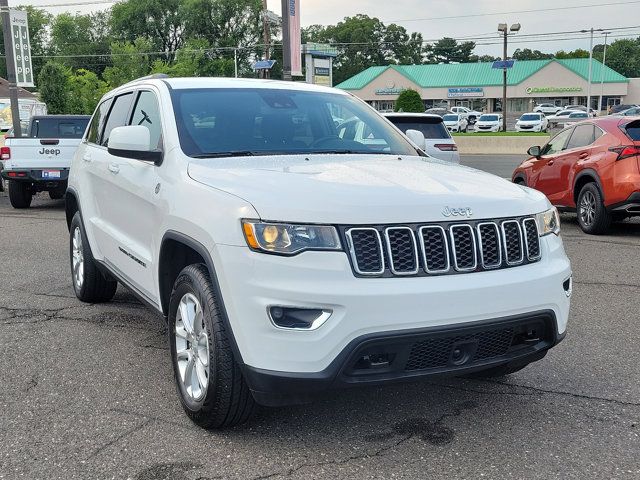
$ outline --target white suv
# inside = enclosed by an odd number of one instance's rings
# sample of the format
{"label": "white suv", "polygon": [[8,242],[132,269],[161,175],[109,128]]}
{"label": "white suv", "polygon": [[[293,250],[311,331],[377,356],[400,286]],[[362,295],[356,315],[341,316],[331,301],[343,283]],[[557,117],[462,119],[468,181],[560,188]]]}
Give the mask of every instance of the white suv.
{"label": "white suv", "polygon": [[[274,406],[306,401],[325,389],[421,378],[436,374],[497,375],[513,372],[542,357],[565,336],[571,293],[571,270],[559,233],[559,216],[542,193],[475,170],[427,157],[365,103],[342,91],[302,83],[216,78],[173,79],[152,77],[132,82],[107,94],[99,104],[72,164],[65,210],[70,232],[70,266],[76,297],[85,302],[109,301],[120,282],[166,319],[177,390],[185,411],[197,424],[209,428],[229,426],[248,419],[256,403]],[[338,137],[335,118],[358,118],[367,125],[367,143]]]}

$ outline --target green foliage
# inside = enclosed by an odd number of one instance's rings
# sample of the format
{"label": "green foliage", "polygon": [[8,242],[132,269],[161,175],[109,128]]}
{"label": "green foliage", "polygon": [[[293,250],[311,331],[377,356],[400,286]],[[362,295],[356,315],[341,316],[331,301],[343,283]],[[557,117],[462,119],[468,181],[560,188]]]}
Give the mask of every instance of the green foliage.
{"label": "green foliage", "polygon": [[72,114],[92,114],[96,107],[100,99],[108,90],[107,84],[98,77],[94,72],[84,69],[80,69],[74,73],[68,76],[67,82],[68,90],[73,93],[68,96],[65,113]]}
{"label": "green foliage", "polygon": [[470,61],[470,57],[475,47],[475,43],[470,41],[459,43],[453,38],[445,37],[431,45],[427,50],[427,58],[429,63],[466,63]]}
{"label": "green foliage", "polygon": [[528,48],[522,49],[517,48],[514,52],[512,58],[518,60],[537,60],[548,59],[553,58],[553,54],[544,53],[538,50],[532,50]]}
{"label": "green foliage", "polygon": [[615,41],[607,48],[606,55],[606,64],[612,69],[629,78],[635,78],[640,77],[640,38],[635,39],[619,39]]}
{"label": "green foliage", "polygon": [[62,114],[67,113],[67,107],[69,94],[68,83],[68,72],[65,67],[57,63],[49,62],[43,66],[38,77],[38,84],[41,100],[46,103],[50,114]]}
{"label": "green foliage", "polygon": [[399,95],[395,105],[395,111],[400,112],[423,113],[425,110],[424,105],[419,93],[412,89],[404,89]]}
{"label": "green foliage", "polygon": [[144,76],[149,73],[151,66],[151,59],[148,53],[152,51],[153,47],[151,41],[141,37],[136,39],[133,43],[127,42],[115,42],[111,44],[111,56],[112,66],[106,67],[103,73],[103,78],[110,88],[114,88],[133,80]]}
{"label": "green foliage", "polygon": [[557,51],[554,57],[559,59],[582,58],[589,58],[589,51],[582,49],[575,49],[577,50],[566,52],[563,50]]}

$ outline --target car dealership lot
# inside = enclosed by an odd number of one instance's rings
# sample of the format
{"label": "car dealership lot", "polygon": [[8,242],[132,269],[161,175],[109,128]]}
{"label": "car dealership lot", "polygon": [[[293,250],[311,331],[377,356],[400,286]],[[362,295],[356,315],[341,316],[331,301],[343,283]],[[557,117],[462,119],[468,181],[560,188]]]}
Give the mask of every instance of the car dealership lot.
{"label": "car dealership lot", "polygon": [[[121,288],[112,303],[97,306],[85,305],[75,300],[68,271],[68,242],[62,202],[53,202],[41,195],[34,199],[34,208],[25,211],[11,210],[6,193],[0,193],[0,348],[3,353],[0,374],[0,478],[214,479],[289,478],[636,478],[640,477],[640,352],[637,346],[640,279],[637,266],[640,241],[640,221],[626,222],[616,227],[609,237],[584,236],[571,215],[562,216],[564,244],[573,263],[575,283],[568,337],[543,360],[510,377],[492,381],[439,379],[423,383],[338,392],[311,405],[262,411],[250,424],[222,432],[205,432],[191,423],[182,412],[175,391],[162,321]],[[521,157],[462,157],[463,164],[508,176]]]}

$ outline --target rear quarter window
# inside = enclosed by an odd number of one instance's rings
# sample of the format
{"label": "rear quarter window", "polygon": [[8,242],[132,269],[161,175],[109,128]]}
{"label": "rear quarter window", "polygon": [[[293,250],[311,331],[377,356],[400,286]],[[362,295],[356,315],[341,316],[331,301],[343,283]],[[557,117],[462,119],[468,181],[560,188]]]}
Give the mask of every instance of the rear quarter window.
{"label": "rear quarter window", "polygon": [[388,117],[389,120],[405,134],[408,129],[417,130],[424,134],[426,139],[446,139],[450,138],[450,134],[444,125],[441,118],[428,118],[417,120],[412,118]]}

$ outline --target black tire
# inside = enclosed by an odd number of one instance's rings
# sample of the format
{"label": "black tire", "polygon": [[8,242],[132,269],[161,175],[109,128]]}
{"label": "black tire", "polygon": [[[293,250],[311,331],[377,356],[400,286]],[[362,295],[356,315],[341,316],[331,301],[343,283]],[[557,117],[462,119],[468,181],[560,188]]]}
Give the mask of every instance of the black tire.
{"label": "black tire", "polygon": [[[107,277],[99,270],[92,254],[90,246],[85,233],[80,213],[76,212],[72,220],[70,228],[70,240],[69,244],[70,258],[70,264],[73,287],[76,295],[79,300],[89,303],[99,303],[106,302],[112,299],[117,289],[118,282]],[[79,247],[82,259],[82,279],[80,282],[75,272],[74,253],[74,237],[77,231],[81,240]]]}
{"label": "black tire", "polygon": [[589,183],[583,186],[578,196],[577,205],[577,216],[579,225],[584,232],[590,234],[601,234],[606,233],[609,229],[613,220],[611,213],[605,208],[601,193],[598,187],[595,183]]}
{"label": "black tire", "polygon": [[[170,300],[168,334],[177,392],[184,410],[194,423],[204,428],[215,429],[229,427],[246,422],[254,413],[256,406],[254,399],[244,379],[240,368],[233,354],[230,335],[222,318],[220,301],[213,287],[208,270],[203,264],[196,264],[185,267],[179,274],[174,284]],[[202,310],[202,323],[198,328],[207,335],[202,344],[193,337],[191,341],[182,336],[176,334],[176,324],[183,321],[177,318],[179,305],[189,295],[197,300]],[[189,359],[193,358],[206,373],[207,383],[206,389],[197,385],[202,398],[189,394],[183,382],[177,355],[177,340],[184,343],[184,350],[191,349],[187,353]],[[208,345],[208,365],[204,366],[200,360],[202,353],[202,345]],[[200,350],[193,350],[194,345],[199,345]],[[184,372],[186,380],[187,367],[185,365]],[[189,329],[179,327],[183,332]],[[190,368],[197,370],[196,365]],[[183,359],[187,364],[191,361]]]}
{"label": "black tire", "polygon": [[31,184],[27,182],[20,182],[13,180],[9,180],[9,192],[10,202],[13,207],[17,209],[22,209],[29,208],[31,204],[32,200],[32,195]]}
{"label": "black tire", "polygon": [[519,177],[512,182],[518,185],[526,186],[526,182],[523,178]]}
{"label": "black tire", "polygon": [[48,191],[50,199],[55,200],[59,200],[63,198],[65,194],[65,190],[63,189],[54,189],[56,190],[52,190]]}

